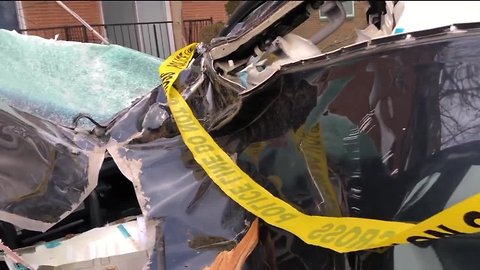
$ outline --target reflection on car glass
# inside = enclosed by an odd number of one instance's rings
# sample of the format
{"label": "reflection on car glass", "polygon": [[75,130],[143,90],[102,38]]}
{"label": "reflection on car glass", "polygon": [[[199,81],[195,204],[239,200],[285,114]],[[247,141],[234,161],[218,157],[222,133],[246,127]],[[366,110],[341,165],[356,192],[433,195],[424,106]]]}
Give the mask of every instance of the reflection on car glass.
{"label": "reflection on car glass", "polygon": [[447,208],[463,200],[480,192],[480,186],[478,185],[478,181],[480,178],[480,165],[474,165],[470,167],[470,168],[463,179],[462,178],[461,184],[451,195],[445,206]]}
{"label": "reflection on car glass", "polygon": [[440,176],[441,174],[437,172],[434,173],[434,174],[427,176],[417,183],[407,196],[402,204],[402,210],[405,210],[409,208],[415,204],[436,182]]}

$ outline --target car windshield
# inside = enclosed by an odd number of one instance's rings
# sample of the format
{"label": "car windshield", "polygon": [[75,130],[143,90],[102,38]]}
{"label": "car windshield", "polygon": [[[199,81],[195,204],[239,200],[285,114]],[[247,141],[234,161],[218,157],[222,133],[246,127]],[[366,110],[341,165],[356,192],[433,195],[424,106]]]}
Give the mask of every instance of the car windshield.
{"label": "car windshield", "polygon": [[36,36],[27,36],[0,29],[0,69],[2,73],[0,77],[0,101],[11,106],[63,125],[70,126],[75,115],[86,112],[98,121],[103,122],[109,120],[116,113],[131,104],[131,102],[149,92],[160,84],[160,79],[157,73],[158,66],[162,63],[161,59],[116,45],[85,44],[44,39]]}

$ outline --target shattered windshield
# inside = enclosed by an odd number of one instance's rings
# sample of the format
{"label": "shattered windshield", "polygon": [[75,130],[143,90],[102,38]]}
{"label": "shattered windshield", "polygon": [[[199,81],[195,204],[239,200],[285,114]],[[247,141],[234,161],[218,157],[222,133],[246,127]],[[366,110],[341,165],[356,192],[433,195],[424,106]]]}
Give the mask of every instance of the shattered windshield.
{"label": "shattered windshield", "polygon": [[130,105],[133,101],[147,93],[160,84],[160,79],[158,75],[158,67],[163,60],[127,48],[115,45],[108,46],[49,40],[34,36],[21,35],[14,32],[0,29],[0,69],[3,73],[0,77],[0,99],[7,104],[42,117],[67,126],[71,126],[74,116],[80,113],[87,113],[100,122],[105,122],[122,109]]}

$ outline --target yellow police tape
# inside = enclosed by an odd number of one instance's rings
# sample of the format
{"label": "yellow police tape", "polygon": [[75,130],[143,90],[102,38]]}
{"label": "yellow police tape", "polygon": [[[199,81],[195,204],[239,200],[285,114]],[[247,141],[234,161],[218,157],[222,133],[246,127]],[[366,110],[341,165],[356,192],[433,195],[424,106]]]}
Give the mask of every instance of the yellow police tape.
{"label": "yellow police tape", "polygon": [[187,103],[173,86],[180,72],[187,67],[193,56],[197,44],[191,44],[173,54],[164,61],[159,69],[163,87],[166,92],[167,100],[177,126],[186,145],[192,153],[197,162],[226,195],[250,212],[272,225],[293,233],[307,243],[341,252],[349,252],[389,246],[405,243],[425,244],[425,241],[461,234],[480,232],[480,194],[471,197],[441,212],[422,222],[415,224],[361,218],[312,216],[304,214],[280,199],[274,196],[244,173],[235,163],[216,143],[201,125],[193,114]]}

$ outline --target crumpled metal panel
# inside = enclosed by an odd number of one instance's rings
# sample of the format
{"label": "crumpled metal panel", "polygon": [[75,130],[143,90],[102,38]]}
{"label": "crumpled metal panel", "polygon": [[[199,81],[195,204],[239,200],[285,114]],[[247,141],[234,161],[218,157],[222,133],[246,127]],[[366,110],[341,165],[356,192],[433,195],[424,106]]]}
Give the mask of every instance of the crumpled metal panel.
{"label": "crumpled metal panel", "polygon": [[[478,43],[480,35],[475,28],[465,33],[445,31],[424,32],[407,41],[404,36],[375,41],[375,45],[360,46],[288,65],[264,83],[246,94],[208,68],[196,90],[178,86],[197,116],[222,148],[234,158],[242,169],[271,192],[306,213],[333,216],[353,216],[405,221],[419,221],[478,191],[480,185],[471,183],[477,152],[474,147],[479,139],[476,125],[477,95],[480,90],[477,81]],[[111,129],[113,139],[116,125],[135,126],[131,141],[122,137],[123,146],[114,145],[109,150],[120,167],[137,184],[138,192],[145,197],[145,207],[150,217],[160,220],[161,233],[155,265],[159,269],[201,268],[211,263],[216,253],[231,247],[248,225],[251,217],[222,194],[194,161],[182,142],[166,105],[163,91],[160,87],[126,113]],[[383,253],[360,252],[348,256],[317,247],[307,245],[290,233],[262,224],[260,243],[247,262],[246,269],[351,269],[359,266],[365,269],[401,269],[408,262],[419,262],[404,249],[417,249],[412,244],[389,248]],[[329,181],[319,183],[306,152],[316,147],[312,131],[321,127],[329,166]],[[475,265],[476,256],[463,255],[459,259],[439,260],[439,269],[452,269],[453,265],[461,265],[461,269]],[[453,245],[444,245],[440,243],[460,240],[456,238],[433,241],[441,246],[433,252],[455,254]],[[183,80],[195,81],[202,75],[186,72]],[[144,121],[148,111],[160,112],[157,119]],[[191,68],[197,71],[204,54],[197,57]],[[436,179],[433,184],[423,184],[431,176]],[[209,244],[194,245],[200,237]],[[462,162],[448,162],[453,158],[461,158]],[[458,155],[447,155],[458,148]],[[422,210],[408,214],[411,209]]]}
{"label": "crumpled metal panel", "polygon": [[[247,174],[275,195],[308,214],[332,216],[353,216],[410,222],[422,220],[479,191],[478,176],[478,98],[480,90],[478,66],[480,33],[477,26],[463,26],[462,31],[436,30],[390,37],[286,65],[263,84],[248,92],[236,85],[222,79],[209,64],[208,54],[199,54],[190,69],[184,72],[176,87],[181,90],[198,118],[219,144]],[[195,162],[183,143],[170,113],[161,86],[113,117],[106,130],[106,147],[123,173],[133,182],[144,213],[150,218],[157,220],[157,239],[151,259],[150,269],[200,269],[210,264],[220,251],[232,249],[246,231],[254,218],[222,193]],[[366,251],[349,254],[340,254],[319,247],[307,245],[293,235],[263,223],[260,232],[260,243],[247,261],[246,269],[476,269],[477,257],[474,251],[479,243],[474,234],[428,242],[391,247],[380,253]],[[29,157],[37,175],[56,167],[54,162],[65,161],[83,179],[88,175],[86,161],[100,144],[94,134],[87,137],[60,127],[55,127],[30,115],[6,108],[3,118],[7,126],[18,126],[32,132],[36,144],[21,138],[21,150],[11,157]],[[319,154],[315,147],[320,141],[318,130],[321,130],[329,169],[329,179],[321,179],[314,168]],[[23,194],[39,184],[22,181]],[[203,57],[208,68],[204,73],[199,72]],[[73,192],[72,201],[78,201],[78,192],[66,189]],[[88,189],[80,179],[78,188]],[[61,158],[54,159],[49,149]]]}
{"label": "crumpled metal panel", "polygon": [[76,134],[71,130],[10,107],[4,104],[0,110],[0,177],[1,181],[0,198],[0,219],[14,224],[22,228],[31,230],[44,231],[58,222],[76,208],[96,186],[99,170],[104,158],[105,149],[100,148],[92,138]]}
{"label": "crumpled metal panel", "polygon": [[[52,226],[76,208],[96,186],[99,170],[104,158],[105,148],[101,139],[84,131],[72,129],[74,117],[82,112],[88,114],[100,122],[108,122],[120,110],[130,105],[133,100],[147,93],[161,82],[156,71],[162,60],[132,50],[115,45],[110,46],[50,40],[34,36],[21,35],[15,32],[0,29],[0,90],[1,94],[0,109],[0,154],[2,161],[0,165],[0,177],[2,184],[0,191],[0,219],[7,221],[25,229],[43,231]],[[78,127],[84,128],[94,126],[89,122],[78,121]]]}

